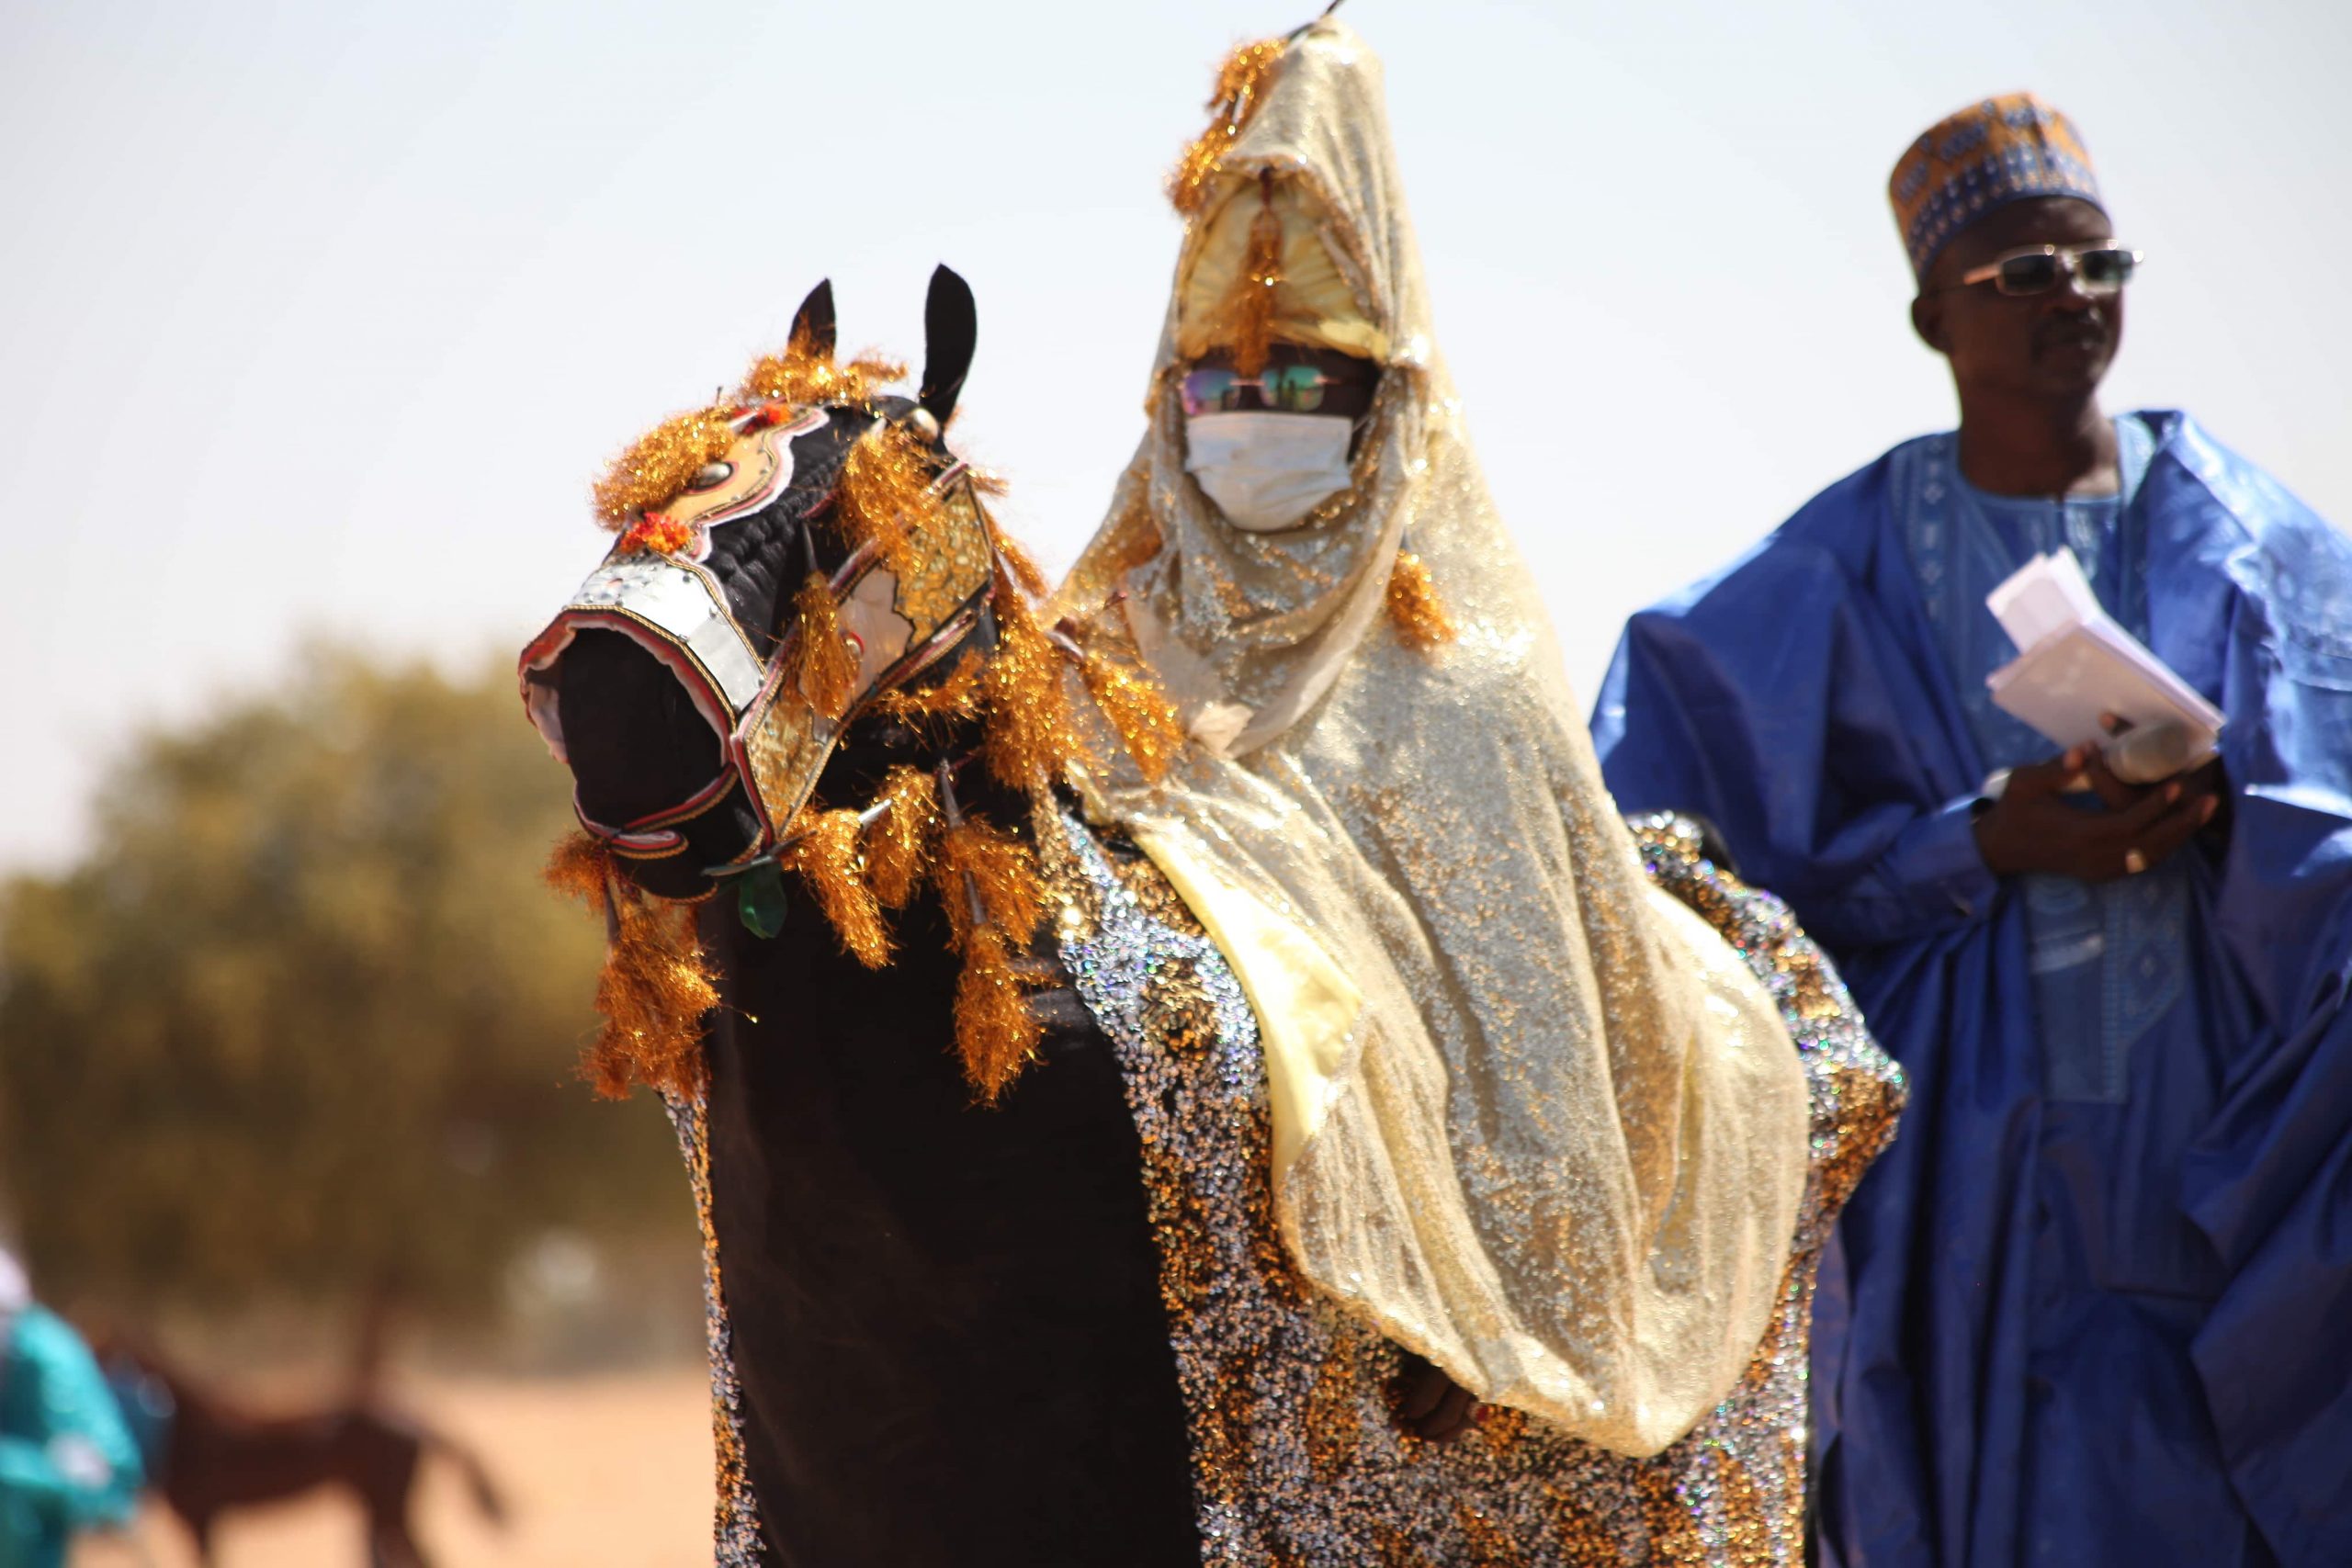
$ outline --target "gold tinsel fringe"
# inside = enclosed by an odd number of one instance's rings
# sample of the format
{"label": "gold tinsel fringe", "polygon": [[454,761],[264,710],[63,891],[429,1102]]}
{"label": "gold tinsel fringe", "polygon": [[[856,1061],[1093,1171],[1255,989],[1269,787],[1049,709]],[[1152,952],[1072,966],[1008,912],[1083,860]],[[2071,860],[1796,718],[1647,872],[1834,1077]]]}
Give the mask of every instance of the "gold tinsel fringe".
{"label": "gold tinsel fringe", "polygon": [[875,710],[903,724],[922,725],[935,721],[972,717],[979,712],[981,691],[980,671],[982,660],[967,650],[945,677],[934,684],[920,688],[896,688],[878,694],[874,702]]}
{"label": "gold tinsel fringe", "polygon": [[1024,946],[1034,938],[1045,913],[1045,886],[1032,852],[1010,833],[975,817],[948,827],[941,836],[933,871],[936,886],[949,919],[952,937],[960,948],[967,942],[974,930],[974,913],[965,889],[977,896],[981,921],[1002,931],[1015,944]]}
{"label": "gold tinsel fringe", "polygon": [[878,387],[905,380],[907,367],[867,353],[844,365],[838,365],[830,354],[819,353],[806,338],[797,336],[782,355],[763,355],[750,369],[739,391],[744,401],[775,401],[803,407],[828,404],[857,404],[870,401]]}
{"label": "gold tinsel fringe", "polygon": [[1184,150],[1168,178],[1167,195],[1178,212],[1188,218],[1197,216],[1206,203],[1211,186],[1227,152],[1258,107],[1272,73],[1288,40],[1276,37],[1236,46],[1221,64],[1208,107],[1211,122]]}
{"label": "gold tinsel fringe", "polygon": [[990,774],[1010,786],[1035,791],[1058,773],[1073,755],[1074,745],[1062,676],[1062,655],[1046,637],[1029,601],[1019,586],[1001,574],[992,599],[1000,635],[995,654],[981,668],[981,681],[988,708],[984,749]]}
{"label": "gold tinsel fringe", "polygon": [[1022,983],[1012,964],[1005,936],[991,926],[975,929],[965,944],[964,964],[955,998],[956,1042],[967,1077],[983,1102],[993,1104],[1031,1058],[1043,1036],[1043,1027],[1026,1005]]}
{"label": "gold tinsel fringe", "polygon": [[1084,654],[1080,668],[1087,688],[1148,783],[1159,784],[1187,740],[1179,712],[1159,683],[1141,669],[1090,647]]}
{"label": "gold tinsel fringe", "polygon": [[898,425],[884,425],[857,441],[844,462],[838,497],[838,518],[844,536],[853,547],[872,539],[889,568],[902,577],[909,573],[912,537],[941,515],[943,500],[933,490],[935,459],[914,434]]}
{"label": "gold tinsel fringe", "polygon": [[1023,546],[1001,534],[994,534],[994,543],[1000,557],[1008,566],[1014,580],[1032,600],[1043,601],[1050,591],[1050,584],[1044,572]]}
{"label": "gold tinsel fringe", "polygon": [[922,880],[926,857],[942,824],[936,785],[932,773],[902,764],[892,767],[886,774],[876,803],[888,803],[889,808],[865,827],[864,843],[867,884],[883,908],[893,909],[904,907]]}
{"label": "gold tinsel fringe", "polygon": [[716,405],[671,418],[638,440],[615,461],[605,477],[593,486],[595,514],[608,526],[619,528],[636,513],[662,507],[684,490],[703,467],[726,456],[737,438],[728,407]]}
{"label": "gold tinsel fringe", "polygon": [[738,392],[736,405],[718,404],[671,418],[630,446],[593,487],[596,515],[611,527],[622,527],[636,514],[662,508],[685,490],[702,468],[727,456],[738,436],[731,421],[744,411],[740,405],[767,401],[799,406],[867,403],[881,386],[905,379],[906,366],[866,354],[843,366],[800,336],[783,354],[764,356],[755,362]]}
{"label": "gold tinsel fringe", "polygon": [[595,1007],[605,1021],[584,1053],[582,1069],[602,1097],[625,1098],[635,1082],[680,1095],[698,1092],[703,1077],[700,1019],[718,1002],[715,975],[695,937],[694,906],[657,904],[614,874],[610,847],[582,831],[560,840],[546,870],[547,881],[560,892],[581,899],[607,920],[607,949],[596,987]]}
{"label": "gold tinsel fringe", "polygon": [[822,716],[838,721],[847,710],[858,671],[858,660],[843,633],[831,587],[822,573],[811,571],[796,595],[797,640],[795,650],[794,688]]}
{"label": "gold tinsel fringe", "polygon": [[1260,209],[1250,226],[1242,272],[1220,309],[1223,321],[1217,338],[1230,347],[1237,370],[1244,377],[1255,377],[1264,369],[1272,342],[1276,306],[1275,290],[1282,278],[1282,226],[1272,203],[1272,175],[1261,175]]}
{"label": "gold tinsel fringe", "polygon": [[601,916],[606,912],[612,872],[612,852],[607,844],[584,831],[575,830],[559,839],[543,871],[544,880],[556,893],[585,903],[592,912]]}
{"label": "gold tinsel fringe", "polygon": [[1387,585],[1385,606],[1399,642],[1410,649],[1426,652],[1453,640],[1457,632],[1425,562],[1413,552],[1398,551]]}
{"label": "gold tinsel fringe", "polygon": [[870,969],[887,965],[893,954],[893,942],[876,894],[865,879],[861,847],[861,826],[857,811],[843,809],[816,813],[791,851],[792,863],[846,951]]}

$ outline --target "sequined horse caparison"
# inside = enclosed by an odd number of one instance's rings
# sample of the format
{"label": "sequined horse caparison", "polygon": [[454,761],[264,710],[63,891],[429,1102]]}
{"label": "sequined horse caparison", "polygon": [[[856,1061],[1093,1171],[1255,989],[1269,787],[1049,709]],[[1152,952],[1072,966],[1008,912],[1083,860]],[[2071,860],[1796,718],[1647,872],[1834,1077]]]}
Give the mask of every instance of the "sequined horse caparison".
{"label": "sequined horse caparison", "polygon": [[1683,818],[1655,816],[1633,823],[1646,871],[1734,946],[1773,998],[1802,1055],[1811,1106],[1811,1161],[1803,1205],[1770,1325],[1739,1386],[1690,1433],[1654,1458],[1635,1461],[1555,1434],[1521,1413],[1489,1406],[1471,1435],[1444,1446],[1403,1432],[1387,1407],[1402,1352],[1301,1282],[1278,1234],[1270,1184],[1271,1119],[1258,1025],[1235,974],[1182,901],[1142,856],[1065,813],[1050,871],[1069,900],[1058,926],[1064,961],[1115,1043],[1145,1147],[1144,1179],[1162,1259],[1163,1291],[1191,1422],[1204,1561],[1226,1568],[1326,1563],[1541,1565],[1704,1564],[1713,1568],[1795,1568],[1804,1561],[1807,1359],[1816,1267],[1840,1209],[1894,1130],[1905,1093],[1900,1070],[1874,1044],[1835,971],[1776,897],[1743,885],[1702,853],[1700,828]]}

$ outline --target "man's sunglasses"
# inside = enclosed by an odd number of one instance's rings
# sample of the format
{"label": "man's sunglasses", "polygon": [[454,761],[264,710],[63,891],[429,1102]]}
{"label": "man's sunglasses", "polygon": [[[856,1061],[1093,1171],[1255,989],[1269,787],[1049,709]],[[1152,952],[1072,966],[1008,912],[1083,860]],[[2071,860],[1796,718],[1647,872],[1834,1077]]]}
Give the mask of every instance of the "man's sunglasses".
{"label": "man's sunglasses", "polygon": [[1236,411],[1241,407],[1244,389],[1255,389],[1263,409],[1282,412],[1308,413],[1322,407],[1326,389],[1340,383],[1313,365],[1295,364],[1268,367],[1254,377],[1245,377],[1230,367],[1200,367],[1188,372],[1182,378],[1181,392],[1183,410],[1189,415]]}
{"label": "man's sunglasses", "polygon": [[2071,277],[2086,296],[2109,296],[2120,292],[2132,278],[2143,257],[2141,253],[2107,243],[2064,246],[2043,245],[2015,250],[1962,275],[1959,288],[1990,282],[2004,296],[2029,296],[2048,292]]}

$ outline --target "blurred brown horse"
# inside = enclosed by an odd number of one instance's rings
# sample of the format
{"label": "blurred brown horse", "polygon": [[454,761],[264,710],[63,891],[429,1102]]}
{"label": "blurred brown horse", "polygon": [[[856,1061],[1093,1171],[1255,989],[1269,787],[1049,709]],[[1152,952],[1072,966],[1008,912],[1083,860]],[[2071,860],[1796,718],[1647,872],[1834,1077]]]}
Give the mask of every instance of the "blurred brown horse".
{"label": "blurred brown horse", "polygon": [[413,1488],[424,1457],[433,1451],[458,1467],[478,1509],[493,1524],[505,1521],[505,1505],[478,1455],[391,1407],[370,1392],[373,1379],[363,1377],[353,1396],[301,1413],[262,1414],[241,1408],[174,1367],[150,1347],[109,1335],[93,1346],[137,1425],[140,1405],[152,1414],[148,1482],[188,1528],[201,1563],[214,1564],[212,1536],[218,1517],[230,1508],[281,1500],[324,1486],[341,1487],[356,1499],[365,1514],[370,1568],[429,1568],[430,1561],[415,1539],[411,1516]]}

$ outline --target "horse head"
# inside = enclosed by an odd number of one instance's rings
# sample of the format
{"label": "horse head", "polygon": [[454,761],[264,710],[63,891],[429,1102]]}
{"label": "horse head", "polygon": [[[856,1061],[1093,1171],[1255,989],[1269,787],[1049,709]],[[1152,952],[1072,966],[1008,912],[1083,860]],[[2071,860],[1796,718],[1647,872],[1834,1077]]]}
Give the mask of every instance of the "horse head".
{"label": "horse head", "polygon": [[[986,513],[978,478],[944,441],[976,343],[975,305],[963,279],[941,266],[929,287],[924,374],[912,399],[879,389],[899,372],[870,359],[837,364],[831,289],[820,283],[798,310],[786,353],[759,361],[734,398],[669,421],[628,449],[596,490],[599,513],[620,536],[597,569],[521,656],[521,689],[530,718],[573,776],[582,838],[557,860],[556,880],[605,912],[612,940],[601,998],[609,1025],[590,1063],[608,1090],[640,1077],[674,1089],[692,1081],[695,1017],[718,997],[682,905],[722,892],[757,937],[781,929],[786,874],[797,874],[850,954],[871,966],[889,961],[893,940],[886,916],[927,886],[938,893],[964,968],[954,1011],[968,1071],[984,1094],[1001,1089],[1035,1041],[1011,962],[1036,932],[1043,894],[1018,821],[990,822],[958,807],[956,776],[974,764],[1011,814],[1046,791],[1080,751],[1065,673],[1081,671],[1128,752],[1159,762],[1182,741],[1173,711],[1140,674],[1039,619],[1045,582]],[[666,921],[648,912],[645,895],[674,907]]]}
{"label": "horse head", "polygon": [[989,641],[1000,550],[970,473],[943,437],[971,360],[977,329],[971,293],[961,278],[943,266],[933,274],[926,310],[927,357],[920,391],[911,399],[877,390],[895,370],[872,360],[836,365],[832,290],[821,282],[798,309],[786,354],[760,361],[734,400],[669,421],[628,451],[597,490],[601,513],[621,535],[598,568],[522,656],[526,707],[552,750],[571,769],[581,826],[609,851],[615,871],[661,898],[698,898],[788,843],[823,772],[845,736],[889,694],[950,666],[968,644]]}

